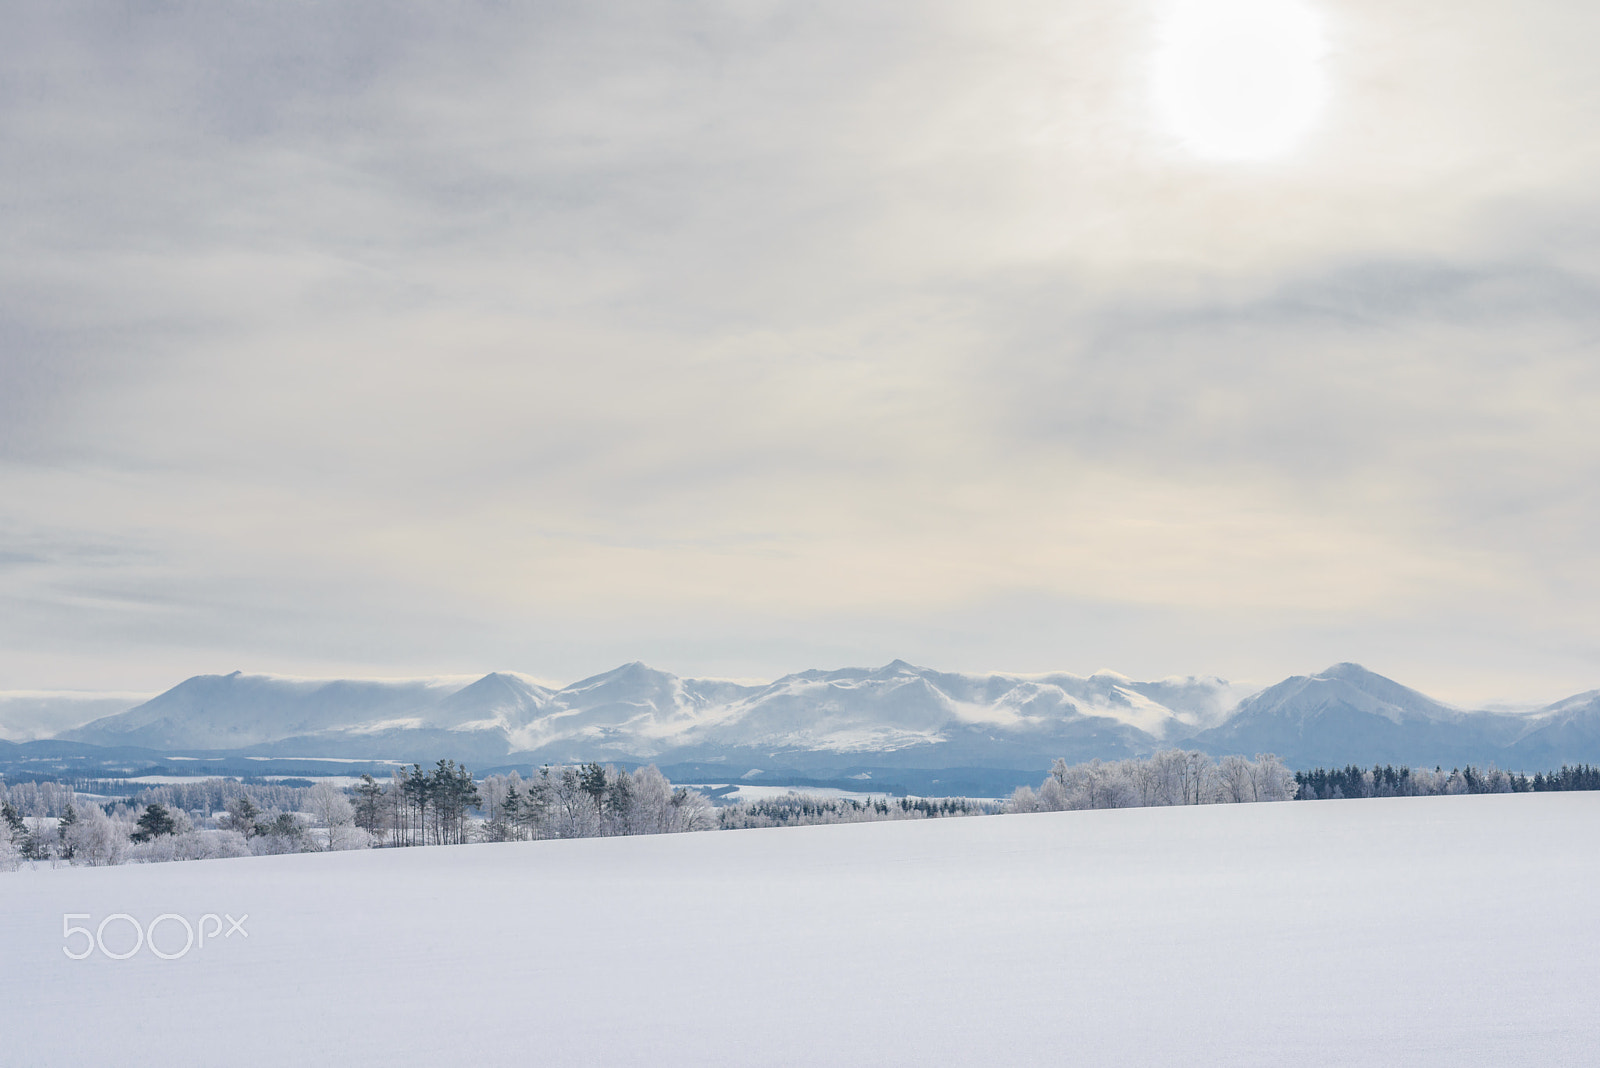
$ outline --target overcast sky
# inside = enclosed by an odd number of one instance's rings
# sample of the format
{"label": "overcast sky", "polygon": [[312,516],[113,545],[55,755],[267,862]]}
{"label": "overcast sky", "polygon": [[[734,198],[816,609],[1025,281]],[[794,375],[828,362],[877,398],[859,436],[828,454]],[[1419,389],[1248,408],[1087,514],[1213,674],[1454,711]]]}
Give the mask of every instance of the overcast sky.
{"label": "overcast sky", "polygon": [[422,674],[510,669],[567,681],[637,658],[679,673],[771,677],[792,670],[910,660],[946,669],[1211,674],[1265,682],[1351,659],[1450,701],[1549,700],[1600,685],[1600,6],[1575,0],[1323,0],[1325,99],[1303,139],[1267,159],[1214,159],[1191,150],[1152,103],[1152,64],[1168,15],[1159,1],[422,4],[385,3],[16,4],[0,42],[0,689],[162,689],[198,672]]}

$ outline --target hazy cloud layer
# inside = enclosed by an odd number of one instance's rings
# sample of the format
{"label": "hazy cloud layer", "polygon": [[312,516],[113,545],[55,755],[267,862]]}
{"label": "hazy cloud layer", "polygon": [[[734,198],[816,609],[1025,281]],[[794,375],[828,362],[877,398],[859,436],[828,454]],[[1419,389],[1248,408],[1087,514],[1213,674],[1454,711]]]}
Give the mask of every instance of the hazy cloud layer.
{"label": "hazy cloud layer", "polygon": [[1323,2],[1332,32],[1330,108],[1302,150],[1272,163],[1221,166],[1191,161],[1153,125],[1144,89],[1157,3],[882,4],[35,4],[14,10],[0,56],[0,689],[158,687],[200,670],[427,672],[508,667],[568,679],[638,656],[679,672],[754,675],[899,656],[952,668],[1217,672],[1266,680],[1352,658],[1448,698],[1553,697],[1600,684],[1600,377],[1599,12],[1584,4]]}

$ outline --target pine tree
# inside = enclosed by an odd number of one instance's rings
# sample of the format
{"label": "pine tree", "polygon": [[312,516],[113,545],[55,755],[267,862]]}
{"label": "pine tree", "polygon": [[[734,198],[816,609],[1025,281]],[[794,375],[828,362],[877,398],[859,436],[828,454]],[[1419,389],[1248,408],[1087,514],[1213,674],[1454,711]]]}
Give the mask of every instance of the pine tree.
{"label": "pine tree", "polygon": [[408,810],[415,809],[416,817],[406,844],[417,845],[427,845],[427,827],[426,816],[433,799],[430,795],[432,786],[428,775],[418,764],[414,764],[409,774],[403,772],[402,787]]}
{"label": "pine tree", "polygon": [[521,802],[521,797],[514,784],[507,788],[505,795],[485,823],[483,829],[483,836],[485,840],[493,842],[504,842],[520,837],[517,826],[518,814]]}
{"label": "pine tree", "polygon": [[383,820],[383,786],[377,782],[371,774],[363,774],[361,782],[355,786],[356,801],[354,815],[355,824],[373,838],[377,838],[382,828]]}
{"label": "pine tree", "polygon": [[271,835],[283,837],[299,843],[304,834],[304,828],[299,819],[292,813],[285,812],[278,814],[269,826]]}
{"label": "pine tree", "polygon": [[605,811],[603,806],[608,784],[605,770],[598,762],[592,762],[583,766],[579,776],[580,788],[592,798],[597,813]]}
{"label": "pine tree", "polygon": [[170,835],[176,832],[176,824],[168,810],[161,803],[153,802],[147,806],[137,822],[138,830],[131,835],[132,840],[136,842],[150,841],[163,835]]}
{"label": "pine tree", "polygon": [[242,795],[229,801],[226,807],[227,815],[223,821],[225,828],[237,831],[248,839],[262,833],[262,825],[257,822],[257,818],[261,813],[249,796]]}
{"label": "pine tree", "polygon": [[57,830],[59,855],[62,859],[71,860],[73,855],[73,846],[70,832],[79,819],[73,806],[69,804],[59,822]]}
{"label": "pine tree", "polygon": [[559,785],[560,780],[552,776],[552,768],[548,765],[543,765],[538,776],[528,781],[518,815],[518,823],[525,837],[531,840],[546,837],[551,834],[551,824],[558,807]]}
{"label": "pine tree", "polygon": [[608,782],[605,797],[605,812],[611,827],[611,833],[623,835],[630,833],[630,819],[634,805],[632,779],[626,771],[612,773],[607,776]]}
{"label": "pine tree", "polygon": [[0,818],[4,819],[10,830],[14,840],[18,840],[27,835],[28,831],[25,822],[16,807],[8,800],[0,803]]}
{"label": "pine tree", "polygon": [[472,775],[465,766],[453,768],[450,791],[451,803],[451,817],[453,840],[458,843],[466,842],[466,811],[482,806],[483,800]]}
{"label": "pine tree", "polygon": [[16,807],[9,800],[0,804],[0,816],[7,825],[13,845],[22,859],[38,859],[39,844]]}

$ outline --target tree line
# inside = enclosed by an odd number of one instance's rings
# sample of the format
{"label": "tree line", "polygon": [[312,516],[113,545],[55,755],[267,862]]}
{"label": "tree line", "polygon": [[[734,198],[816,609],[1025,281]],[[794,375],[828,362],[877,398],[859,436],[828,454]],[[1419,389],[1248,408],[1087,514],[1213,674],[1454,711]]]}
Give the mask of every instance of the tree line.
{"label": "tree line", "polygon": [[72,785],[42,781],[0,785],[0,870],[26,861],[98,865],[329,850],[628,835],[1086,809],[1342,798],[1600,789],[1600,768],[1582,764],[1530,776],[1490,768],[1420,769],[1387,765],[1292,772],[1271,754],[1215,759],[1196,751],[1169,749],[1144,758],[1071,764],[1059,758],[1038,788],[1021,787],[1005,802],[960,798],[820,797],[797,792],[716,807],[698,790],[674,786],[653,766],[630,771],[596,763],[543,768],[525,780],[516,772],[476,779],[468,769],[449,760],[397,769],[386,783],[366,774],[350,789],[322,782],[306,788],[218,779],[155,785],[122,799],[76,793]]}
{"label": "tree line", "polygon": [[1318,768],[1295,773],[1299,799],[1328,799],[1524,792],[1600,790],[1600,767],[1581,764],[1574,766],[1564,765],[1557,771],[1535,773],[1531,778],[1522,772],[1510,773],[1491,766],[1481,769],[1470,765],[1445,772],[1441,766],[1431,770],[1385,765],[1364,769],[1355,765],[1331,769]]}
{"label": "tree line", "polygon": [[718,825],[721,829],[838,824],[996,814],[1005,808],[1001,802],[955,798],[859,798],[817,796],[792,792],[776,797],[736,802],[718,810]]}
{"label": "tree line", "polygon": [[361,782],[354,787],[353,823],[367,833],[375,844],[414,846],[437,844],[458,844],[468,840],[468,813],[483,804],[477,784],[470,771],[451,760],[441,760],[429,771],[417,764],[395,770],[388,785],[377,782],[369,773],[362,776]]}
{"label": "tree line", "polygon": [[1108,762],[1097,760],[1072,765],[1058,758],[1038,789],[1025,786],[1015,790],[1006,809],[1011,812],[1028,812],[1279,801],[1293,800],[1298,790],[1293,773],[1273,754],[1260,754],[1253,760],[1240,756],[1228,756],[1217,762],[1202,752],[1168,749],[1147,757]]}
{"label": "tree line", "polygon": [[[45,861],[100,866],[124,863],[200,859],[362,847],[364,843],[350,825],[351,807],[345,792],[325,782],[297,792],[295,809],[261,808],[250,788],[236,789],[240,784],[215,779],[214,792],[228,798],[222,811],[183,809],[152,796],[136,801],[81,795],[67,786],[58,794],[24,793],[36,811],[25,813],[9,795],[0,801],[0,868],[11,868],[23,861]],[[268,786],[257,791],[272,798],[279,788]],[[55,809],[60,815],[44,812],[35,814],[38,809]],[[0,784],[0,793],[13,793]]]}
{"label": "tree line", "polygon": [[354,788],[354,822],[376,846],[410,846],[460,843],[471,840],[495,842],[677,832],[710,829],[710,803],[699,792],[674,787],[653,765],[629,771],[593,763],[578,766],[544,767],[526,781],[515,771],[474,781],[467,771],[443,760],[429,773],[419,767],[397,770],[387,784],[365,774]]}

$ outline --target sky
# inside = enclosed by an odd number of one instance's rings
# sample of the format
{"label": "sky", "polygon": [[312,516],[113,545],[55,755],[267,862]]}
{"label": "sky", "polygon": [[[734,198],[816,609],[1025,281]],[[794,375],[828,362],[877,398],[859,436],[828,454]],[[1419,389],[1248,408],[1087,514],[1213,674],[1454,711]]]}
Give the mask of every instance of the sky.
{"label": "sky", "polygon": [[[1351,660],[1456,703],[1557,700],[1600,678],[1600,64],[1600,7],[1566,0],[1062,0],[1038,2],[304,3],[19,3],[0,44],[0,690],[158,691],[203,671],[392,676],[512,669],[566,682],[637,659],[680,674],[770,678],[792,670],[908,660],[942,669],[1207,674],[1265,682]],[[1217,70],[1261,73],[1234,105]]]}

